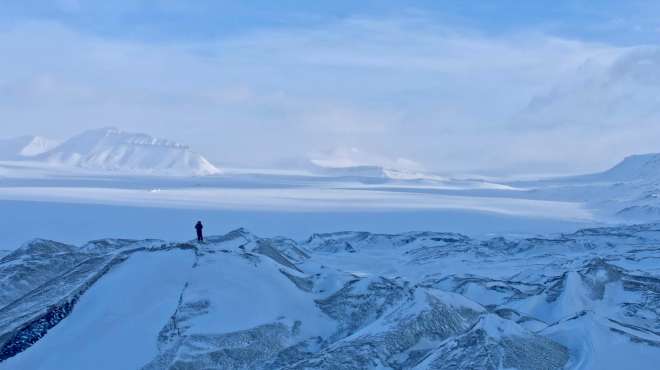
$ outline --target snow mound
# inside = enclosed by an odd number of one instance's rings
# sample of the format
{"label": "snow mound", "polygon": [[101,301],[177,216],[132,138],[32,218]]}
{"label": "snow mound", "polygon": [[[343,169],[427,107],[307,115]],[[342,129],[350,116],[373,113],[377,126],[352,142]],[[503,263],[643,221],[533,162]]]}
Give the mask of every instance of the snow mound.
{"label": "snow mound", "polygon": [[220,173],[220,170],[199,154],[191,151],[189,147],[172,141],[155,138],[145,134],[124,132],[113,127],[87,131],[66,141],[60,145],[47,152],[41,154],[35,158],[54,165],[86,168],[86,169],[110,171],[131,173],[162,174],[187,176],[192,175],[208,175]]}

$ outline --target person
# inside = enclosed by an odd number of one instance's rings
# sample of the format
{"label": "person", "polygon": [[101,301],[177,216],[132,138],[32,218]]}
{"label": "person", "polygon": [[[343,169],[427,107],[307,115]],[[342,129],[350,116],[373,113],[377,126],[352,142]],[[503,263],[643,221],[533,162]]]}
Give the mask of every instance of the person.
{"label": "person", "polygon": [[197,235],[197,241],[201,242],[204,240],[203,237],[203,226],[201,222],[202,221],[198,221],[195,226],[196,231]]}

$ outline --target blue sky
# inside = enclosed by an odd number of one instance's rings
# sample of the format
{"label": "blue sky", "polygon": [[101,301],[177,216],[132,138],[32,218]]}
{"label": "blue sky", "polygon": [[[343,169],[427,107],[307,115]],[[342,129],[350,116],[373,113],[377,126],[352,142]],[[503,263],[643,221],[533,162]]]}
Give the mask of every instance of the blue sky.
{"label": "blue sky", "polygon": [[255,1],[199,0],[193,2],[169,0],[123,0],[103,2],[80,0],[4,0],[1,16],[4,25],[31,20],[56,21],[86,33],[91,33],[104,37],[137,39],[154,42],[209,40],[265,28],[305,27],[323,22],[332,22],[351,17],[395,17],[404,14],[423,14],[435,21],[495,34],[542,29],[555,35],[625,45],[654,42],[660,35],[660,26],[657,20],[660,4],[652,0],[576,0],[530,1],[507,0],[489,1],[435,1],[431,0],[421,1],[370,0],[360,1],[341,0],[333,1],[260,0]]}
{"label": "blue sky", "polygon": [[444,172],[473,172],[503,174],[529,172],[581,172],[603,168],[632,153],[659,151],[660,54],[656,46],[660,35],[660,4],[656,1],[343,1],[147,1],[3,0],[0,13],[0,107],[1,137],[32,133],[63,139],[84,129],[110,125],[184,141],[220,164],[267,166],[297,163],[311,157],[355,156],[354,161],[394,165],[413,162],[415,167]]}

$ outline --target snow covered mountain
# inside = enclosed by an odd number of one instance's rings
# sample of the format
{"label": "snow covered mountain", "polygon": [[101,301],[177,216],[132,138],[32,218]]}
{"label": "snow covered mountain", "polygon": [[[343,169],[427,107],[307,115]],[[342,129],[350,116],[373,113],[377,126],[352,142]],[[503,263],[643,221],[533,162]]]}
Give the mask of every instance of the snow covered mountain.
{"label": "snow covered mountain", "polygon": [[606,179],[622,181],[637,180],[656,180],[660,178],[660,152],[651,154],[633,155],[625,158],[623,161],[612,168],[596,176]]}
{"label": "snow covered mountain", "polygon": [[360,165],[341,167],[343,166],[330,166],[317,164],[313,162],[309,168],[313,174],[323,176],[344,178],[357,179],[370,179],[372,182],[380,180],[384,182],[387,180],[407,180],[437,182],[448,182],[452,180],[438,175],[415,171],[387,168],[376,165]]}
{"label": "snow covered mountain", "polygon": [[131,173],[163,174],[180,175],[207,175],[220,173],[218,169],[202,156],[190,150],[187,146],[163,139],[157,139],[145,134],[131,133],[112,128],[105,128],[87,131],[66,141],[60,145],[34,158],[54,165],[78,167],[95,170],[104,170]]}
{"label": "snow covered mountain", "polygon": [[526,190],[517,193],[509,192],[509,196],[544,200],[578,202],[585,204],[596,216],[604,221],[628,222],[633,223],[646,223],[660,221],[660,154],[644,154],[629,156],[608,170],[592,174],[544,179],[532,181],[520,181],[504,183],[512,187]]}
{"label": "snow covered mountain", "polygon": [[396,180],[433,180],[442,181],[446,179],[436,175],[424,173],[423,168],[419,163],[403,158],[399,158],[393,159],[371,154],[362,151],[356,148],[337,148],[308,159],[304,164],[305,168],[315,174],[324,176],[335,177],[378,179],[385,180],[389,179]]}
{"label": "snow covered mountain", "polygon": [[286,238],[260,238],[242,229],[198,243],[175,243],[153,240],[97,240],[79,248],[45,240],[33,241],[0,259],[0,369],[478,369],[651,369],[660,361],[660,268],[659,261],[660,224],[582,230],[573,234],[531,238],[476,240],[456,233],[414,232],[394,235],[353,232],[317,234],[300,243]]}
{"label": "snow covered mountain", "polygon": [[55,141],[38,136],[23,136],[17,138],[0,140],[0,160],[18,160],[33,157],[54,148],[57,144]]}

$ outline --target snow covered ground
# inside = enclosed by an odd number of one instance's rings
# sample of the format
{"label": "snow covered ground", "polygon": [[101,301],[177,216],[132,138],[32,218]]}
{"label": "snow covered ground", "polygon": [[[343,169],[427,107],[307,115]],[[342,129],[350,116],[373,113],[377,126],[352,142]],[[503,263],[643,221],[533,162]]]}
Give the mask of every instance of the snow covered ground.
{"label": "snow covered ground", "polygon": [[[0,310],[0,369],[187,369],[621,369],[640,370],[654,368],[660,357],[660,285],[659,224],[590,229],[530,238],[471,238],[457,233],[411,232],[393,235],[356,232],[316,234],[300,242],[285,238],[261,238],[243,229],[208,238],[204,244],[142,240],[99,240],[77,247],[44,240],[35,240],[0,260],[0,287],[13,293]],[[25,282],[26,273],[34,279]]]}
{"label": "snow covered ground", "polygon": [[[343,167],[300,169],[268,170],[216,168],[184,146],[138,134],[127,134],[109,129],[88,133],[54,147],[45,140],[20,139],[0,166],[0,336],[0,369],[210,369],[649,369],[660,360],[658,225],[650,222],[660,219],[659,155],[632,156],[608,172],[592,175],[523,181],[469,179],[368,165]],[[217,234],[204,244],[188,243],[195,220],[205,222],[207,234]]]}
{"label": "snow covered ground", "polygon": [[180,240],[188,237],[189,225],[197,219],[206,220],[217,233],[244,226],[267,236],[286,234],[298,238],[316,232],[359,230],[378,232],[401,232],[409,230],[452,230],[475,236],[492,234],[509,235],[532,235],[538,233],[573,231],[583,226],[660,221],[660,181],[658,175],[658,155],[632,156],[607,172],[592,175],[528,181],[469,179],[425,173],[418,168],[406,169],[382,166],[396,166],[398,162],[374,161],[368,158],[345,158],[341,161],[312,160],[308,168],[269,170],[223,168],[222,173],[208,161],[185,146],[171,141],[106,128],[86,132],[53,147],[46,139],[23,138],[12,141],[10,160],[0,161],[0,208],[12,217],[0,218],[0,249],[13,249],[25,240],[37,236],[75,243],[112,236],[151,237]]}
{"label": "snow covered ground", "polygon": [[315,233],[348,230],[365,230],[384,233],[391,232],[397,233],[412,230],[451,230],[475,236],[537,234],[561,231],[573,231],[585,225],[582,223],[568,220],[510,216],[495,213],[445,209],[436,210],[344,211],[313,212],[293,211],[265,211],[218,209],[200,209],[118,206],[98,204],[81,204],[22,201],[0,201],[0,208],[12,217],[0,217],[0,249],[12,250],[27,240],[37,237],[53,239],[74,244],[81,244],[88,240],[107,238],[156,238],[170,240],[186,240],[194,235],[193,223],[198,219],[203,220],[209,233],[221,233],[244,226],[264,236],[286,235],[299,240]]}
{"label": "snow covered ground", "polygon": [[[131,369],[138,368],[159,353],[154,339],[161,329],[160,323],[167,321],[177,307],[180,292],[189,277],[194,258],[192,254],[177,250],[170,253],[150,255],[145,252],[136,253],[128,260],[117,267],[82,296],[77,304],[75,320],[65,320],[51,330],[41,343],[39,348],[33,347],[27,350],[21,358],[26,360],[15,363],[15,369],[34,369],[41,368],[64,369]],[[116,354],[111,361],[107,360],[100,361],[111,347]],[[121,298],[111,303],[106,299],[121,291]],[[61,355],[64,353],[75,353],[75,356]]]}
{"label": "snow covered ground", "polygon": [[239,227],[247,227],[265,236],[284,235],[304,237],[312,233],[347,230],[363,230],[377,232],[402,232],[410,230],[452,230],[472,235],[501,234],[529,234],[572,230],[601,222],[583,202],[535,199],[521,188],[475,180],[401,180],[361,177],[332,177],[282,172],[251,173],[247,171],[228,170],[219,176],[182,177],[119,175],[87,170],[68,171],[32,163],[2,162],[0,168],[5,168],[5,176],[0,176],[0,206],[10,217],[0,219],[0,249],[13,249],[26,240],[37,236],[79,244],[90,239],[112,237],[154,238],[181,240],[189,237],[191,222],[201,218],[214,232],[224,232]]}

